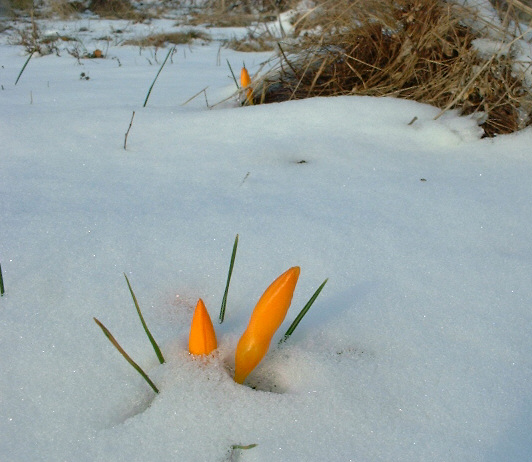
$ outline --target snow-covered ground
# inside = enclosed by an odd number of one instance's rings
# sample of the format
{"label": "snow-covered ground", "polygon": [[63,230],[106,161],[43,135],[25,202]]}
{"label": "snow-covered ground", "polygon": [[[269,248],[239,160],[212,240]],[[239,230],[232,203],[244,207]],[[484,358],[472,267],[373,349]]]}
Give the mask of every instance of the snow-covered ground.
{"label": "snow-covered ground", "polygon": [[[252,75],[269,54],[240,54],[213,43],[179,46],[159,76],[146,107],[141,107],[167,50],[141,49],[110,44],[105,59],[79,61],[67,54],[31,58],[16,87],[15,81],[27,57],[21,47],[0,45],[0,257],[6,292],[0,299],[0,461],[40,461],[309,461],[406,462],[448,461],[523,462],[532,460],[532,181],[532,130],[485,140],[473,120],[450,113],[433,121],[439,110],[414,102],[353,96],[240,108],[234,99],[209,109],[202,94],[184,106],[180,105],[205,87],[210,106],[227,97],[236,89],[225,60],[237,71],[244,59]],[[260,295],[274,278],[295,264],[302,268],[291,309],[266,358],[242,387],[231,380],[234,348]],[[220,348],[211,360],[196,360],[187,353],[188,330],[196,300],[202,296],[213,319],[217,319],[235,234],[240,240],[224,324],[215,324]],[[160,388],[157,396],[107,341],[92,318],[97,316]],[[143,331],[122,273],[127,273],[147,321],[168,362],[160,366]],[[284,347],[276,348],[277,341],[320,282],[330,280],[304,320]],[[95,38],[111,23],[90,22]],[[124,137],[134,110],[135,115],[124,151]],[[251,449],[231,451],[232,445],[253,445]]]}

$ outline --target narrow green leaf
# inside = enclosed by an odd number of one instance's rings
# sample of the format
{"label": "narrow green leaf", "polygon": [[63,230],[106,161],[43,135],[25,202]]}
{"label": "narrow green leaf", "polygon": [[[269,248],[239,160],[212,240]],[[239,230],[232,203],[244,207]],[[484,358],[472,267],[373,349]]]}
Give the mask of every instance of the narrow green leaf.
{"label": "narrow green leaf", "polygon": [[310,308],[316,299],[327,282],[328,277],[319,287],[312,296],[306,304],[292,323],[278,344],[285,342],[294,331],[298,325]]}
{"label": "narrow green leaf", "polygon": [[257,446],[259,444],[253,443],[255,444],[243,445],[233,445],[230,447],[234,450],[235,449],[239,449],[244,450],[251,449]]}
{"label": "narrow green leaf", "polygon": [[219,324],[223,323],[225,315],[225,312],[229,287],[233,269],[238,243],[239,236],[237,233],[234,243],[230,263],[227,280],[223,298],[222,301],[219,318]]}
{"label": "narrow green leaf", "polygon": [[0,295],[3,296],[4,292],[4,285],[2,273],[1,267],[1,263],[0,265]]}
{"label": "narrow green leaf", "polygon": [[20,71],[15,82],[15,86],[16,86],[21,76],[29,62],[35,52],[36,51],[32,51],[29,55],[23,66]]}
{"label": "narrow green leaf", "polygon": [[232,68],[228,59],[226,59],[227,63],[231,73],[236,86],[238,91],[240,88],[240,87],[237,80]]}
{"label": "narrow green leaf", "polygon": [[142,369],[125,351],[118,343],[110,332],[97,318],[93,318],[97,325],[101,328],[103,332],[109,340],[135,370],[141,375],[154,391],[155,393],[159,393],[159,391],[155,385],[148,376]]}
{"label": "narrow green leaf", "polygon": [[135,295],[132,289],[129,281],[126,274],[124,273],[125,278],[130,292],[132,297],[139,317],[143,327],[161,364],[165,362],[164,358],[158,345],[148,328],[145,322],[138,303]]}
{"label": "narrow green leaf", "polygon": [[176,46],[175,46],[171,49],[170,49],[167,55],[159,69],[149,89],[144,102],[143,107],[146,107],[149,98],[152,90],[161,72],[167,61],[176,48]]}

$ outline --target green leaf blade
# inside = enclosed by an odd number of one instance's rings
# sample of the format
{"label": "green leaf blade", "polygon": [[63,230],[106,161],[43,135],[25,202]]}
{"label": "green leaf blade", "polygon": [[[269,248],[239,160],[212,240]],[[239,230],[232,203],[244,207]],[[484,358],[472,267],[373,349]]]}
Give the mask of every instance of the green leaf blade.
{"label": "green leaf blade", "polygon": [[161,351],[157,343],[149,330],[141,312],[137,299],[133,291],[129,281],[126,274],[124,273],[125,278],[131,295],[133,300],[139,317],[144,330],[150,341],[160,363],[163,364],[165,361]]}
{"label": "green leaf blade", "polygon": [[227,301],[229,287],[235,261],[238,243],[239,236],[237,233],[234,243],[230,263],[227,280],[223,298],[222,301],[219,318],[219,324],[223,323],[224,320]]}
{"label": "green leaf blade", "polygon": [[160,74],[169,58],[174,52],[177,46],[176,44],[174,47],[170,49],[167,55],[159,69],[149,89],[144,102],[143,107],[146,107],[149,98],[153,88]]}
{"label": "green leaf blade", "polygon": [[312,305],[315,301],[318,296],[329,279],[327,277],[314,293],[307,303],[300,312],[290,326],[279,343],[280,344],[286,341],[294,331],[300,322],[309,310]]}
{"label": "green leaf blade", "polygon": [[5,292],[4,287],[4,285],[2,273],[1,264],[0,265],[0,296],[3,296]]}
{"label": "green leaf blade", "polygon": [[93,318],[96,323],[101,329],[107,338],[126,360],[144,379],[148,383],[155,393],[159,393],[158,389],[148,376],[142,369],[125,351],[119,344],[111,333],[97,318]]}

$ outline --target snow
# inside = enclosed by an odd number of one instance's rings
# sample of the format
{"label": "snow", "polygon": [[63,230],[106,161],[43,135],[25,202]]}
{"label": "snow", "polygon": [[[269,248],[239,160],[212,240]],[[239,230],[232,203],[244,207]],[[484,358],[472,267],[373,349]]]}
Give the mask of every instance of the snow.
{"label": "snow", "polygon": [[[210,106],[230,96],[235,88],[225,59],[238,71],[243,60],[252,74],[270,54],[240,54],[213,43],[179,47],[160,74],[145,109],[141,104],[167,50],[147,50],[110,44],[106,59],[78,61],[67,54],[32,58],[16,87],[14,83],[27,57],[19,46],[0,45],[0,138],[0,256],[6,291],[0,302],[0,453],[2,461],[225,461],[528,461],[532,452],[530,425],[532,417],[532,252],[530,244],[532,187],[531,130],[484,140],[474,120],[450,112],[435,120],[438,108],[389,98],[347,97],[308,100],[240,108],[234,98],[208,109],[203,95],[181,105],[205,87]],[[274,278],[295,264],[302,270],[291,308],[265,359],[242,387],[231,380],[234,348],[260,295]],[[193,359],[185,350],[195,301],[202,296],[213,320],[217,318],[235,234],[241,236],[223,325],[215,324],[220,348],[212,359]],[[157,396],[104,337],[92,318],[98,317],[161,389]],[[159,365],[138,319],[122,273],[128,275],[146,319],[168,362]],[[329,282],[289,341],[278,349],[277,341],[315,289],[328,276]],[[112,22],[90,22],[96,36]],[[134,110],[135,114],[125,150],[123,140]],[[258,446],[232,452],[233,444]]]}

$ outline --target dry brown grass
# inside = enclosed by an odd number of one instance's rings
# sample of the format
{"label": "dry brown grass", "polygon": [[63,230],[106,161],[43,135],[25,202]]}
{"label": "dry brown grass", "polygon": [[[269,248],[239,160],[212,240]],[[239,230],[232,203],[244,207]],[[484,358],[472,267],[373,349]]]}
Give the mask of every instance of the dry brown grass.
{"label": "dry brown grass", "polygon": [[289,0],[214,0],[208,0],[203,3],[203,8],[212,12],[238,13],[239,14],[245,13],[252,14],[262,14],[275,13],[286,10],[292,2]]}
{"label": "dry brown grass", "polygon": [[259,52],[270,51],[275,50],[276,42],[269,37],[262,35],[257,35],[249,34],[249,35],[241,39],[234,38],[230,40],[228,40],[225,44],[226,47],[240,52]]}
{"label": "dry brown grass", "polygon": [[506,19],[504,18],[512,19],[516,17],[522,21],[529,24],[529,26],[532,21],[532,0],[489,0],[499,11],[502,20]]}
{"label": "dry brown grass", "polygon": [[77,15],[85,10],[85,5],[81,2],[71,2],[67,0],[50,0],[48,3],[49,12],[48,10],[48,14],[55,18],[59,18],[64,20],[69,19]]}
{"label": "dry brown grass", "polygon": [[143,47],[154,47],[158,48],[163,46],[166,44],[186,44],[191,42],[194,40],[202,40],[207,41],[211,38],[206,34],[200,31],[191,28],[190,30],[179,32],[159,33],[133,39],[122,42],[125,45],[131,45]]}
{"label": "dry brown grass", "polygon": [[133,6],[129,0],[91,0],[88,9],[102,18],[119,19],[126,19],[140,22],[147,18],[147,15]]}
{"label": "dry brown grass", "polygon": [[186,24],[197,26],[201,25],[207,27],[247,27],[261,20],[261,16],[259,14],[245,13],[235,13],[223,11],[202,10],[198,11],[192,12],[189,18],[187,19]]}
{"label": "dry brown grass", "polygon": [[46,55],[54,53],[59,55],[59,51],[58,42],[65,42],[76,41],[76,39],[70,36],[57,34],[49,35],[43,34],[40,29],[32,14],[30,23],[27,27],[23,27],[16,29],[16,33],[11,37],[10,42],[12,44],[23,46],[27,54],[32,54],[37,53],[41,55]]}
{"label": "dry brown grass", "polygon": [[325,2],[298,19],[296,26],[300,36],[295,47],[282,46],[276,67],[254,84],[254,103],[266,103],[320,96],[349,95],[393,96],[431,104],[444,110],[458,108],[464,114],[483,113],[486,121],[482,125],[487,136],[503,133],[510,133],[531,123],[532,97],[513,68],[514,60],[511,53],[494,55],[483,59],[471,43],[480,35],[466,25],[467,15],[475,15],[472,11],[437,0],[335,0]]}

